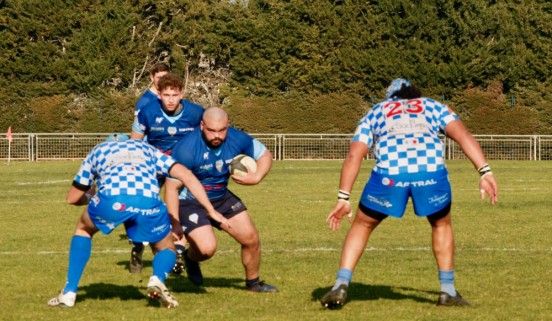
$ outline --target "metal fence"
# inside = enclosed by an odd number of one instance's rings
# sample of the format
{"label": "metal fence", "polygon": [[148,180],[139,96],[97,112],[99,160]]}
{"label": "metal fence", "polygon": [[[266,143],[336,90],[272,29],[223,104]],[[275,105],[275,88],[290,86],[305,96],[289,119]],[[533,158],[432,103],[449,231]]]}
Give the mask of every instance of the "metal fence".
{"label": "metal fence", "polygon": [[[0,160],[25,161],[71,160],[80,160],[84,158],[93,146],[105,140],[110,133],[70,134],[29,133],[27,134],[13,134],[13,139],[10,145],[4,134],[0,142]],[[326,159],[331,160],[344,159],[347,154],[352,134],[251,134],[264,144],[273,154],[275,160],[317,160]],[[488,160],[552,160],[552,135],[473,135],[480,144]],[[466,158],[459,146],[453,140],[443,137],[445,148],[445,158],[450,159],[462,159]]]}

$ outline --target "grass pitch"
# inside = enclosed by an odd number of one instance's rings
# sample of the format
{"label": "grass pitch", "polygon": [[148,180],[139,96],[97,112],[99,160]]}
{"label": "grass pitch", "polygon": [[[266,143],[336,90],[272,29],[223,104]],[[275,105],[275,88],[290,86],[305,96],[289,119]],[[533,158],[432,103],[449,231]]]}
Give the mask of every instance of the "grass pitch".
{"label": "grass pitch", "polygon": [[[45,303],[58,293],[65,281],[69,243],[78,217],[83,209],[67,205],[63,199],[80,162],[0,163],[0,265],[1,271],[0,284],[1,320],[368,320],[552,320],[552,295],[548,288],[552,279],[552,192],[552,162],[492,161],[491,165],[500,185],[499,204],[493,207],[479,199],[477,174],[468,161],[448,161],[453,191],[453,223],[456,239],[456,287],[473,305],[467,308],[444,308],[435,306],[439,288],[436,267],[431,250],[430,227],[426,221],[415,217],[410,206],[402,220],[389,218],[375,231],[355,272],[349,293],[349,302],[339,311],[323,310],[318,300],[335,281],[342,243],[349,226],[346,222],[338,232],[330,232],[324,220],[335,203],[341,161],[276,161],[269,176],[259,186],[243,187],[232,183],[231,188],[245,201],[260,233],[263,250],[261,278],[279,287],[280,292],[272,294],[257,294],[244,291],[244,275],[239,256],[239,246],[225,233],[217,233],[219,248],[214,257],[202,264],[205,280],[204,287],[196,287],[183,276],[168,278],[167,285],[181,305],[175,310],[166,310],[147,303],[146,284],[151,272],[151,253],[144,253],[145,267],[140,275],[128,273],[130,249],[121,226],[108,237],[98,233],[94,238],[92,256],[82,278],[75,307],[71,309],[51,308]],[[373,163],[366,160],[351,198],[356,202]]]}

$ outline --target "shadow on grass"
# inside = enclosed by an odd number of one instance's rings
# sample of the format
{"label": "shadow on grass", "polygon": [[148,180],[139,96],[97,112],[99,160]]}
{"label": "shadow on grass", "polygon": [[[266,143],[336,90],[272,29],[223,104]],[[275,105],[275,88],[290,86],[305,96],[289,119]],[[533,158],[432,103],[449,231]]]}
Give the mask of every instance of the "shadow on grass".
{"label": "shadow on grass", "polygon": [[86,300],[87,299],[94,299],[105,300],[109,299],[118,298],[124,301],[129,300],[144,300],[146,296],[145,297],[145,292],[140,291],[139,287],[132,285],[127,285],[123,286],[111,284],[103,283],[97,283],[79,287],[79,292],[83,291],[85,293],[77,295],[77,302]]}
{"label": "shadow on grass", "polygon": [[212,287],[219,288],[230,288],[242,290],[245,290],[245,280],[238,278],[213,278],[205,277],[203,285],[199,286],[195,285],[189,281],[184,271],[183,275],[177,276],[171,276],[166,280],[166,284],[169,289],[173,292],[178,293],[207,293],[206,287],[208,288]]}
{"label": "shadow on grass", "polygon": [[[123,266],[126,271],[128,272],[130,269],[130,260],[123,260],[123,261],[116,262],[118,266]],[[144,260],[142,262],[143,268],[150,267],[152,266],[152,260]],[[130,259],[130,249],[128,254],[129,258]],[[144,253],[144,257],[145,256],[148,254]],[[153,254],[151,254],[152,259],[153,259]]]}
{"label": "shadow on grass", "polygon": [[[435,291],[428,291],[404,287],[395,287],[384,285],[368,285],[352,282],[348,289],[347,302],[356,301],[370,301],[382,299],[395,300],[411,300],[417,302],[435,304],[439,292]],[[317,288],[312,293],[312,301],[319,301],[332,287],[326,287],[324,288]],[[428,299],[428,295],[435,296],[434,300]]]}

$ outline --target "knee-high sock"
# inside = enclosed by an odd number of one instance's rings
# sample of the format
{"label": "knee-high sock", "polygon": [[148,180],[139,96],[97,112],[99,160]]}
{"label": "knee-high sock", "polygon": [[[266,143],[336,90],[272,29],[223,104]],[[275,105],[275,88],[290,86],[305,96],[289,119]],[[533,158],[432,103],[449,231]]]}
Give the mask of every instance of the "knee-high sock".
{"label": "knee-high sock", "polygon": [[70,247],[69,256],[69,260],[66,283],[63,293],[71,291],[76,293],[78,289],[78,285],[87,263],[90,257],[91,253],[92,242],[91,238],[83,236],[78,236],[74,235],[72,239]]}
{"label": "knee-high sock", "polygon": [[153,268],[153,275],[157,276],[162,282],[164,282],[174,266],[176,262],[176,253],[170,249],[165,249],[160,251],[154,256],[152,264]]}

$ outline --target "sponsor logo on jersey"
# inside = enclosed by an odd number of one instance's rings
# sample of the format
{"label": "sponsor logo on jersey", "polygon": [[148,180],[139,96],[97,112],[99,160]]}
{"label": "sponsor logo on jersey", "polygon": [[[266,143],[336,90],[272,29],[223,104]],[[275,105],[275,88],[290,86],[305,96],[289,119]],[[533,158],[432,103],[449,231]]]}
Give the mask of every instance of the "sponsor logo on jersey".
{"label": "sponsor logo on jersey", "polygon": [[175,127],[168,127],[167,132],[168,130],[168,133],[172,136],[176,134],[177,132],[177,128]]}
{"label": "sponsor logo on jersey", "polygon": [[160,232],[161,232],[167,229],[168,227],[168,225],[166,224],[164,224],[153,228],[152,231],[153,233]]}
{"label": "sponsor logo on jersey", "polygon": [[151,127],[150,130],[150,132],[155,132],[164,131],[164,127]]}
{"label": "sponsor logo on jersey", "polygon": [[389,208],[393,206],[392,205],[388,200],[381,198],[379,198],[379,199],[373,196],[369,195],[366,196],[368,197],[366,197],[368,201],[374,203],[383,207]]}
{"label": "sponsor logo on jersey", "polygon": [[164,118],[162,117],[157,117],[155,120],[156,123],[161,123],[162,122]]}
{"label": "sponsor logo on jersey", "polygon": [[207,164],[200,166],[199,169],[202,170],[206,171],[210,170],[213,166],[213,164]]}
{"label": "sponsor logo on jersey", "polygon": [[193,131],[194,129],[193,127],[190,127],[186,128],[179,128],[178,131],[181,132],[186,132]]}
{"label": "sponsor logo on jersey", "polygon": [[401,187],[405,188],[410,186],[415,187],[429,186],[437,184],[437,182],[433,179],[418,181],[406,182],[400,181],[396,182],[392,179],[387,177],[385,177],[381,180],[383,185],[393,187],[391,186]]}
{"label": "sponsor logo on jersey", "polygon": [[132,206],[130,207],[125,209],[125,212],[138,213],[145,216],[153,215],[160,212],[160,210],[159,208],[149,209],[141,209],[136,207],[132,207]]}
{"label": "sponsor logo on jersey", "polygon": [[429,198],[429,204],[434,204],[432,205],[437,206],[445,203],[449,201],[449,195],[450,194],[446,193],[442,195],[435,195]]}
{"label": "sponsor logo on jersey", "polygon": [[112,209],[116,211],[121,211],[121,212],[125,210],[126,206],[125,204],[117,202],[116,202],[112,205]]}
{"label": "sponsor logo on jersey", "polygon": [[222,172],[223,166],[224,165],[224,161],[221,160],[217,160],[215,164],[216,168],[219,172]]}
{"label": "sponsor logo on jersey", "polygon": [[231,206],[232,211],[235,211],[243,207],[243,203],[242,203],[238,201],[238,202]]}
{"label": "sponsor logo on jersey", "polygon": [[203,155],[203,159],[206,160],[207,160],[209,156],[209,152],[205,152]]}

